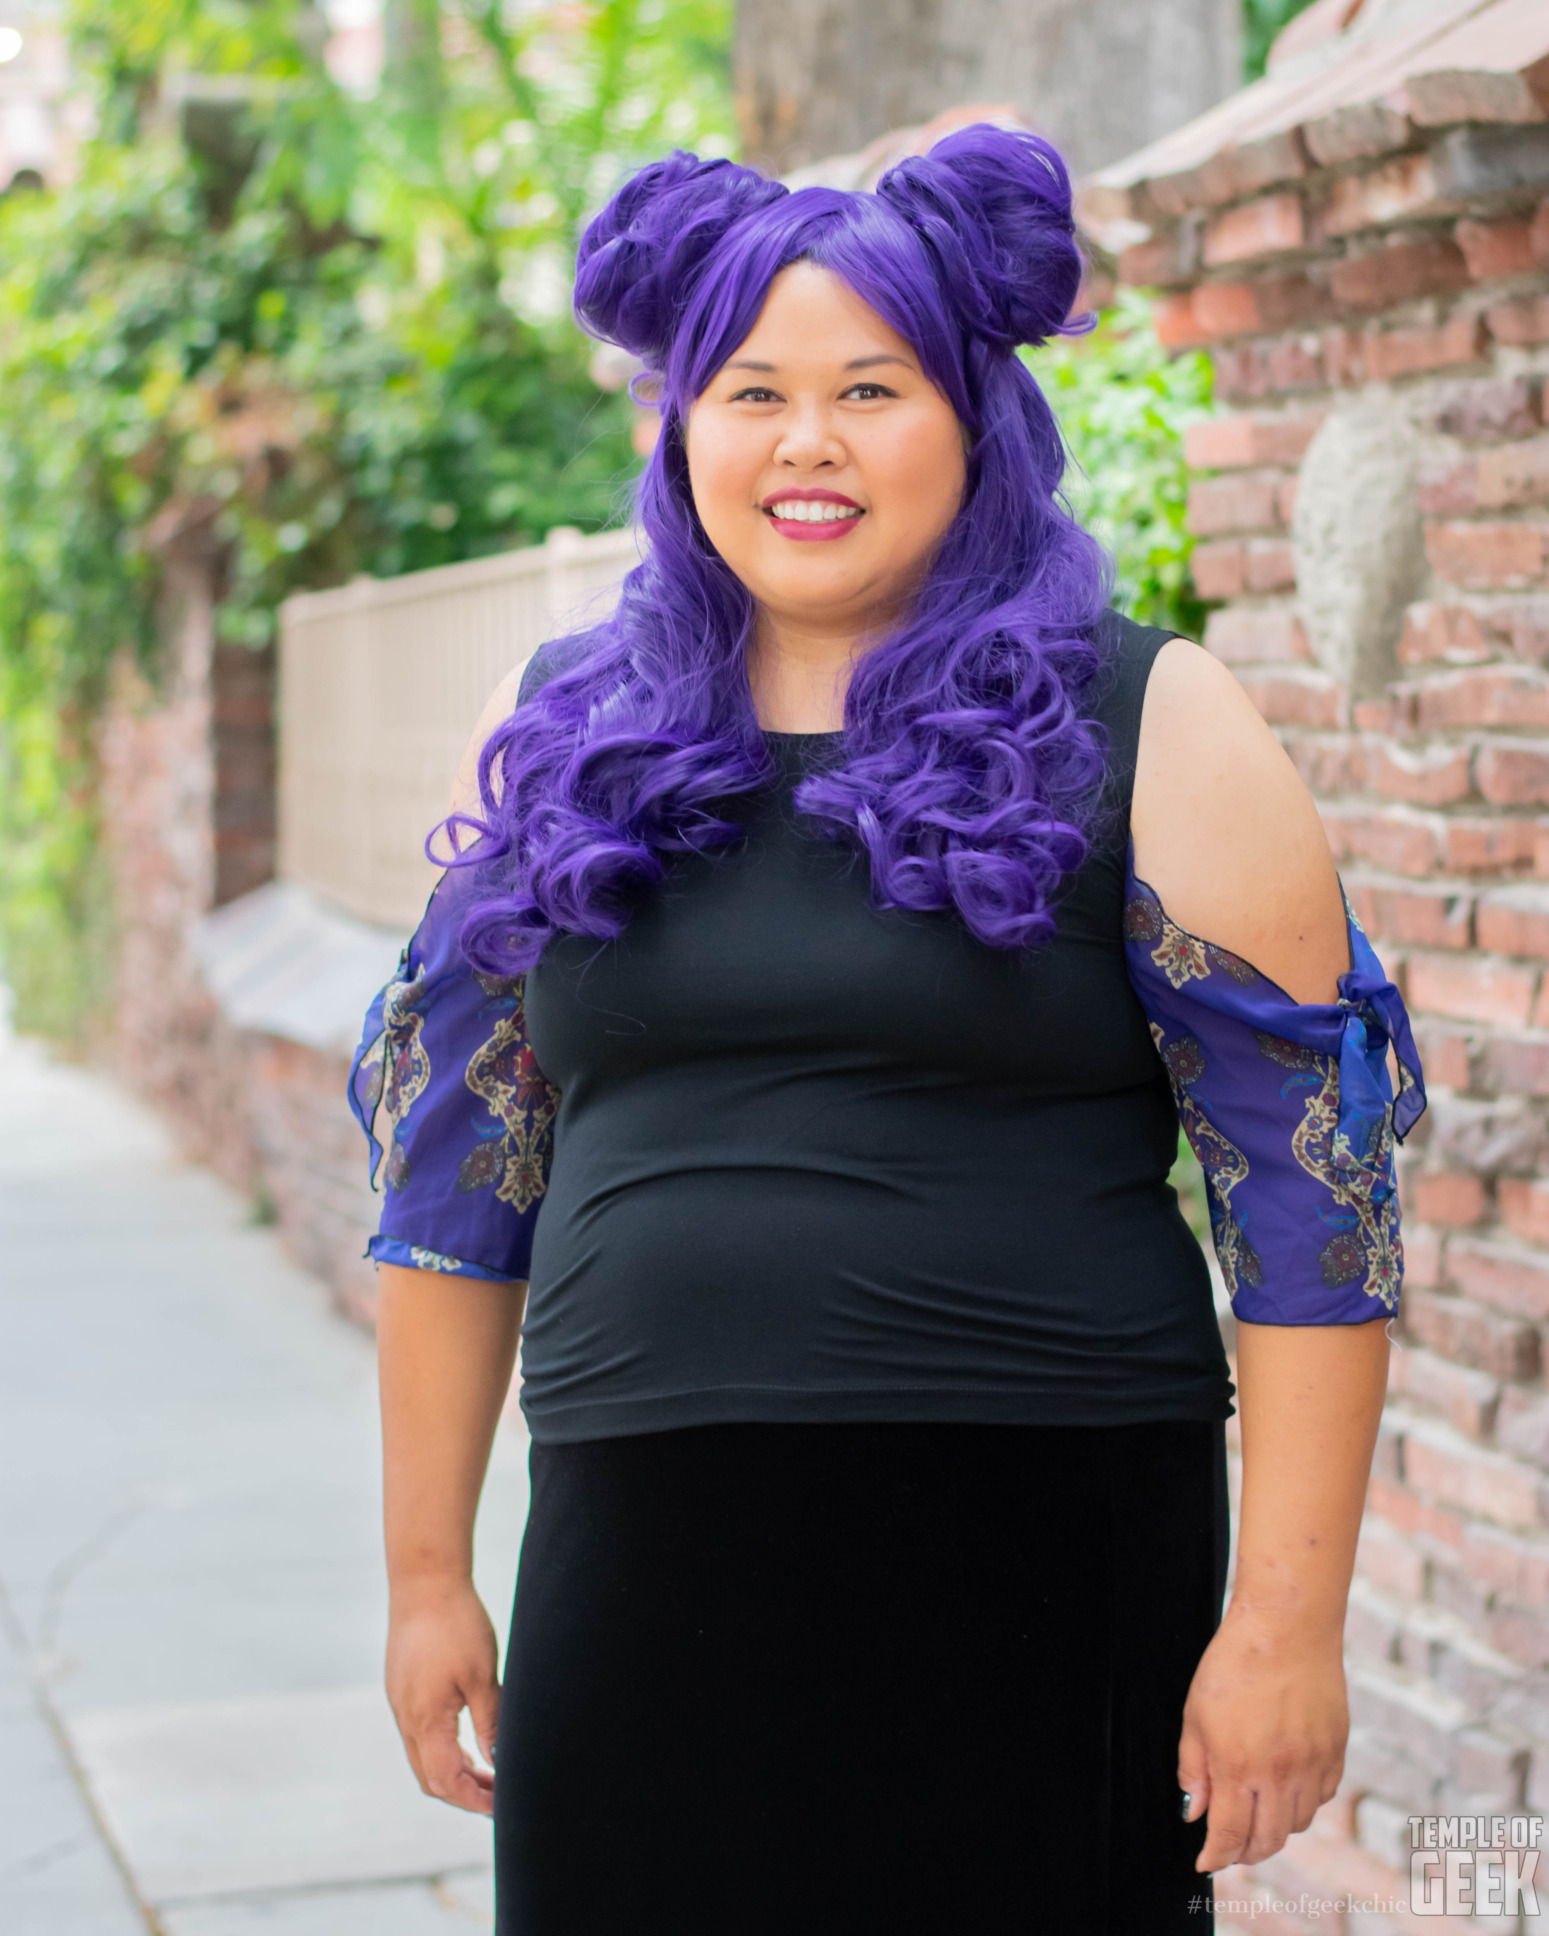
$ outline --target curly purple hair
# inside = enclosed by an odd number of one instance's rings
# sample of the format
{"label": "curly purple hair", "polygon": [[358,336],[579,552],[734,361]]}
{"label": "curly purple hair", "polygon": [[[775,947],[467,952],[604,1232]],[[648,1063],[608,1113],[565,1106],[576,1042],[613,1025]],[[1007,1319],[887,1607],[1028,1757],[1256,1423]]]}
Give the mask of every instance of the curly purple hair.
{"label": "curly purple hair", "polygon": [[482,817],[452,816],[453,864],[476,869],[461,944],[476,969],[509,976],[531,966],[556,930],[613,939],[677,853],[731,843],[741,832],[724,803],[772,780],[773,766],[751,699],[745,659],[754,613],[752,597],[710,544],[693,506],[682,430],[688,409],[753,328],[775,274],[801,260],[835,273],[910,343],[968,431],[965,499],[905,620],[857,661],[846,693],[843,762],[802,782],[795,803],[832,835],[865,849],[875,905],[955,910],[981,942],[1009,949],[1038,943],[1052,933],[1057,886],[1083,862],[1104,768],[1102,734],[1080,707],[1099,660],[1093,635],[1110,593],[1108,561],[1062,500],[1065,449],[1051,409],[1015,350],[1068,328],[1081,277],[1068,174],[1058,154],[1039,137],[980,124],[889,170],[873,193],[786,188],[745,167],[676,153],[632,176],[586,230],[579,251],[574,310],[591,335],[639,354],[657,382],[663,432],[638,484],[637,513],[647,544],[609,619],[546,648],[558,670],[489,737],[479,763]]}

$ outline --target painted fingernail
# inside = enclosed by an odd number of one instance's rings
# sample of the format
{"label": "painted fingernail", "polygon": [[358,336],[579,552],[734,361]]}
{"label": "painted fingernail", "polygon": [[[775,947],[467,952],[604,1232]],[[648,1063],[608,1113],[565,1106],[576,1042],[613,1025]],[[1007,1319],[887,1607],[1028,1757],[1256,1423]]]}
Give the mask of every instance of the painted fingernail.
{"label": "painted fingernail", "polygon": [[1184,1820],[1188,1819],[1193,1797],[1189,1791],[1183,1791],[1181,1798],[1181,1814]]}

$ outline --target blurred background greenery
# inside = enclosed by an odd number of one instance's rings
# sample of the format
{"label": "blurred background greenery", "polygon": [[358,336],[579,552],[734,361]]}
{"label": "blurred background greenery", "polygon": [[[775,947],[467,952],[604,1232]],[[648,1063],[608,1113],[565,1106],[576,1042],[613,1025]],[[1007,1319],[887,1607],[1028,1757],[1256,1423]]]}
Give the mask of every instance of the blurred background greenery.
{"label": "blurred background greenery", "polygon": [[[71,65],[89,113],[73,179],[55,188],[15,186],[0,199],[0,963],[23,1025],[68,1042],[104,995],[111,908],[95,822],[92,735],[112,660],[128,648],[152,679],[169,540],[205,530],[222,555],[220,637],[263,650],[290,591],[423,568],[539,540],[555,524],[594,530],[628,517],[632,406],[596,384],[567,303],[576,229],[628,169],[674,145],[722,155],[736,152],[730,73],[733,0],[606,0],[513,8],[498,0],[387,0],[385,66],[369,98],[337,80],[324,59],[325,16],[308,0],[74,0],[66,8]],[[1203,617],[1189,585],[1180,428],[1210,407],[1209,361],[1161,353],[1143,299],[1127,297],[1098,331],[1028,357],[1061,415],[1076,463],[1072,499],[1117,554],[1121,603],[1137,617],[1192,633]],[[1250,71],[1296,0],[1242,0]]]}

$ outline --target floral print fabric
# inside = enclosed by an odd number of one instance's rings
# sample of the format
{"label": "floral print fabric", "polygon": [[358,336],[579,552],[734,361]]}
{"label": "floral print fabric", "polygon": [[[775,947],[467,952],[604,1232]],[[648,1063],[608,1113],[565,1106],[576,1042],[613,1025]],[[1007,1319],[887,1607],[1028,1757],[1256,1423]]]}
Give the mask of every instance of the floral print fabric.
{"label": "floral print fabric", "polygon": [[522,980],[481,976],[468,965],[458,946],[458,882],[444,875],[395,974],[370,1007],[350,1077],[351,1104],[371,1144],[373,1182],[379,1169],[386,1193],[379,1230],[368,1246],[373,1258],[414,1268],[499,1281],[523,1280],[528,1275],[533,1229],[546,1187],[558,1092],[541,1076],[525,1033]]}
{"label": "floral print fabric", "polygon": [[[1357,1323],[1395,1311],[1403,1279],[1394,1149],[1425,1108],[1423,1075],[1402,1000],[1346,905],[1351,961],[1335,1004],[1299,1004],[1241,958],[1180,928],[1134,871],[1132,851],[1125,880],[1124,939],[1131,982],[1142,1003],[1186,1133],[1204,1169],[1216,1250],[1237,1317],[1274,1324]],[[380,1228],[368,1247],[374,1258],[426,1270],[508,1282],[528,1276],[534,1226],[547,1188],[558,1095],[539,1070],[525,1028],[522,979],[482,977],[460,955],[457,881],[444,875],[393,979],[372,1004],[351,1073],[350,1096],[386,1189]],[[1386,1066],[1390,1044],[1400,1073],[1396,1099]]]}
{"label": "floral print fabric", "polygon": [[[1124,923],[1129,972],[1171,1084],[1183,1127],[1204,1171],[1215,1245],[1235,1315],[1249,1322],[1280,1324],[1358,1323],[1396,1311],[1403,1278],[1394,1148],[1426,1108],[1422,1072],[1404,1005],[1346,902],[1351,968],[1340,979],[1337,1003],[1300,1004],[1242,959],[1188,933],[1170,919],[1153,889],[1135,876],[1132,850],[1127,871]],[[1395,1053],[1400,1089],[1395,1099],[1386,1062],[1390,1045]]]}

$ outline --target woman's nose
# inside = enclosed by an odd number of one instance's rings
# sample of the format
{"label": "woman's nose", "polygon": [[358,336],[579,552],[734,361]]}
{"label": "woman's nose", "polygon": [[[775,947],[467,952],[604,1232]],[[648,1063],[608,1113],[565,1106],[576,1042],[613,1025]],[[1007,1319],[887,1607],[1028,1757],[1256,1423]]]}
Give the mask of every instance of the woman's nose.
{"label": "woman's nose", "polygon": [[844,446],[836,434],[829,413],[816,404],[796,407],[785,425],[775,451],[775,461],[797,468],[814,469],[824,465],[842,466],[845,460]]}

